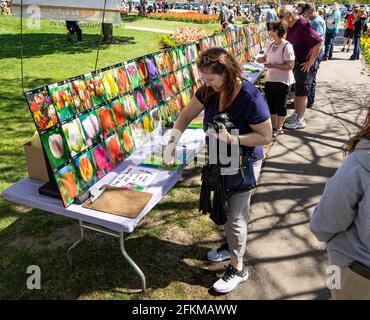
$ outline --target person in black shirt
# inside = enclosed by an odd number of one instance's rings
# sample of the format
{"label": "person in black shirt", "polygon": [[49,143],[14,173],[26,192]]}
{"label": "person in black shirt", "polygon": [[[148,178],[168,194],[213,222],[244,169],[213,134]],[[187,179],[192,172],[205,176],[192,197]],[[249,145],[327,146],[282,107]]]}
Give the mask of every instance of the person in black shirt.
{"label": "person in black shirt", "polygon": [[365,12],[363,9],[359,9],[355,20],[354,27],[355,25],[354,34],[354,50],[349,60],[359,60],[360,56],[360,41],[361,35],[365,32],[367,32],[367,25],[366,20],[367,20]]}

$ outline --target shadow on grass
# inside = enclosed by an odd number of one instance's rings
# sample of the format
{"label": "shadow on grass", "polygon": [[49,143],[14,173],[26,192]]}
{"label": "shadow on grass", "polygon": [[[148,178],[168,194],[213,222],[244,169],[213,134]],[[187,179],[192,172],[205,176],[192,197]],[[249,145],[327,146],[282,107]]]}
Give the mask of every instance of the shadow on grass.
{"label": "shadow on grass", "polygon": [[134,15],[122,14],[121,16],[121,20],[123,23],[127,23],[134,22],[142,20],[148,17],[144,17],[139,15]]}
{"label": "shadow on grass", "polygon": [[[0,34],[0,59],[13,58],[20,58],[21,41],[23,41],[23,53],[24,58],[28,58],[39,57],[47,55],[51,55],[57,53],[71,54],[88,53],[97,50],[101,39],[100,34],[93,35],[91,34],[83,34],[83,42],[79,43],[75,42],[69,43],[66,39],[66,35],[55,33],[35,33],[33,34],[23,34],[23,40],[21,40],[21,34]],[[121,45],[133,44],[137,43],[133,37],[115,36],[113,37],[122,44]],[[101,50],[103,51],[109,48],[110,46],[102,43]]]}
{"label": "shadow on grass", "polygon": [[[77,299],[83,297],[102,299],[116,297],[127,299],[141,299],[147,296],[137,292],[141,289],[140,279],[133,269],[124,259],[119,250],[118,242],[101,235],[92,245],[91,241],[85,242],[73,251],[74,271],[68,266],[66,257],[67,247],[60,248],[52,251],[41,251],[23,250],[19,248],[1,250],[3,259],[0,259],[0,299]],[[187,264],[184,259],[204,260],[207,248],[194,245],[184,245],[162,240],[155,237],[145,236],[126,240],[125,246],[132,259],[137,263],[146,276],[148,295],[158,289],[164,289],[178,282],[191,285],[204,287],[205,293],[215,280],[214,273],[203,268]],[[42,273],[42,290],[26,290],[25,284],[27,276],[26,272],[28,265],[38,265]],[[187,297],[186,292],[175,292],[173,288],[169,288],[168,298]]]}

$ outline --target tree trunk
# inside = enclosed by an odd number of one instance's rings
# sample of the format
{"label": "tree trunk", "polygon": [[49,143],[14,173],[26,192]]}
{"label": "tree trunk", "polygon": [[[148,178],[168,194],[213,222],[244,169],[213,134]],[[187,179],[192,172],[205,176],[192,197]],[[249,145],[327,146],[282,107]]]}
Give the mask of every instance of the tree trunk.
{"label": "tree trunk", "polygon": [[103,41],[106,42],[112,42],[113,38],[113,24],[107,23],[103,23],[103,27],[102,25],[103,31]]}

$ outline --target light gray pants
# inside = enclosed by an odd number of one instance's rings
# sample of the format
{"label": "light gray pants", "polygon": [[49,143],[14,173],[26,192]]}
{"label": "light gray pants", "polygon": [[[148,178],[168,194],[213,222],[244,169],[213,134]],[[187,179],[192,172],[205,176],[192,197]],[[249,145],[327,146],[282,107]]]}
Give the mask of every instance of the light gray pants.
{"label": "light gray pants", "polygon": [[[244,192],[234,194],[229,201],[229,209],[230,209],[227,221],[224,225],[226,236],[227,241],[231,254],[238,257],[243,257],[245,252],[246,247],[247,235],[247,225],[251,194],[249,190]],[[262,164],[262,160],[261,160],[254,163],[254,173],[257,182],[259,176]]]}

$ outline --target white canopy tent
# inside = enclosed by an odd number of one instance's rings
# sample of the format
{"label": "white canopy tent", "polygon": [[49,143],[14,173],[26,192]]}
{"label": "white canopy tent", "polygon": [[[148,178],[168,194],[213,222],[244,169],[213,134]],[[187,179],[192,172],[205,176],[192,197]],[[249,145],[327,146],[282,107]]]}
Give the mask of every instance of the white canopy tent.
{"label": "white canopy tent", "polygon": [[11,6],[13,15],[17,17],[29,18],[36,19],[80,21],[91,22],[102,22],[104,15],[104,23],[120,23],[120,12],[121,0],[81,0],[77,1],[73,0],[13,0]]}

